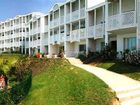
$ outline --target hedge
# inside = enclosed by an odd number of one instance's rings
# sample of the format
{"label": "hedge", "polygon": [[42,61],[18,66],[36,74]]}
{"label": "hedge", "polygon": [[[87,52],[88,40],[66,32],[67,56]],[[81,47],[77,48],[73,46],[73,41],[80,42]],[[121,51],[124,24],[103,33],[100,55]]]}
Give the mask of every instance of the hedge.
{"label": "hedge", "polygon": [[30,70],[30,72],[25,75],[27,76],[25,76],[23,81],[19,82],[15,85],[9,90],[4,89],[6,90],[0,92],[0,97],[3,97],[1,98],[0,99],[0,105],[13,105],[17,104],[24,98],[25,98],[28,93],[32,83],[32,73]]}

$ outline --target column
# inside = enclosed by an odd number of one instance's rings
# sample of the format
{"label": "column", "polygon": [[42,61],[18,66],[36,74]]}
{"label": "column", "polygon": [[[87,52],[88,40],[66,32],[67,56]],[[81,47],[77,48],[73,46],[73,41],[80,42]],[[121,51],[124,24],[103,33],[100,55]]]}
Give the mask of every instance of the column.
{"label": "column", "polygon": [[108,1],[106,1],[105,8],[105,44],[108,45]]}

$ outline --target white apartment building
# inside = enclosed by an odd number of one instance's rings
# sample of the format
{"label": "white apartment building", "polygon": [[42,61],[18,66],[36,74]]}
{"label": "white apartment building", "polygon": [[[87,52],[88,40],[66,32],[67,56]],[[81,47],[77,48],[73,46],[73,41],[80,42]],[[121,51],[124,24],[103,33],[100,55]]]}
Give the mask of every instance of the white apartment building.
{"label": "white apartment building", "polygon": [[107,0],[104,2],[90,7],[87,5],[92,4],[93,0],[67,0],[63,3],[58,3],[53,6],[51,10],[47,14],[39,13],[33,13],[16,17],[0,23],[0,52],[10,52],[11,50],[15,51],[19,51],[25,54],[33,55],[39,52],[44,53],[51,55],[54,54],[58,55],[61,49],[65,52],[66,56],[71,56],[76,57],[80,52],[84,52],[88,53],[90,51],[95,52],[100,51],[104,48],[105,44],[110,44],[112,48],[116,51],[124,51],[125,49],[136,50],[140,50],[140,0]]}

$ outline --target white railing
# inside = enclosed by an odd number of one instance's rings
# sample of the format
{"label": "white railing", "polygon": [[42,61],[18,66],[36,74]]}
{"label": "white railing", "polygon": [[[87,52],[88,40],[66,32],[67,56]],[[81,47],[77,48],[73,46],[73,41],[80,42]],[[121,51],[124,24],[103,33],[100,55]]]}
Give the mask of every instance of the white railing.
{"label": "white railing", "polygon": [[89,26],[88,29],[88,37],[91,38],[98,39],[99,38],[103,38],[103,37],[105,33],[105,29],[104,24],[100,24],[93,26]]}
{"label": "white railing", "polygon": [[64,33],[61,33],[60,36],[60,42],[64,42],[65,38]]}
{"label": "white railing", "polygon": [[48,25],[45,25],[44,29],[46,33],[47,31],[48,33]]}
{"label": "white railing", "polygon": [[79,41],[79,35],[80,37],[79,33],[79,29],[71,31],[71,41]]}
{"label": "white railing", "polygon": [[64,24],[64,16],[61,16],[60,19],[60,24]]}
{"label": "white railing", "polygon": [[108,30],[112,30],[122,28],[134,26],[136,25],[136,14],[135,16],[136,12],[134,11],[129,11],[131,12],[126,12],[124,13],[111,16],[108,18]]}
{"label": "white railing", "polygon": [[59,24],[59,18],[55,18],[57,19],[54,19],[54,26],[60,25]]}
{"label": "white railing", "polygon": [[81,39],[86,38],[86,32],[85,28],[81,29],[80,30],[80,37]]}
{"label": "white railing", "polygon": [[70,13],[66,14],[66,21],[67,23],[70,22]]}
{"label": "white railing", "polygon": [[85,9],[86,8],[82,8],[81,10],[80,8],[80,17],[85,17],[85,12],[86,14]]}
{"label": "white railing", "polygon": [[35,34],[40,33],[40,27],[36,28],[35,28],[31,30],[32,35]]}
{"label": "white railing", "polygon": [[48,45],[48,38],[44,38],[42,41],[43,46],[44,45]]}
{"label": "white railing", "polygon": [[75,10],[77,11],[72,12],[72,18],[71,16],[72,21],[79,19],[79,10]]}
{"label": "white railing", "polygon": [[59,34],[55,34],[54,37],[54,44],[58,44],[59,42]]}
{"label": "white railing", "polygon": [[95,34],[94,38],[96,39],[99,38],[103,38],[103,37],[105,33],[105,29],[104,24],[99,24],[95,26]]}
{"label": "white railing", "polygon": [[95,33],[95,26],[89,26],[88,29],[88,37],[90,38],[94,37]]}
{"label": "white railing", "polygon": [[50,27],[54,27],[53,26],[54,21],[50,21]]}

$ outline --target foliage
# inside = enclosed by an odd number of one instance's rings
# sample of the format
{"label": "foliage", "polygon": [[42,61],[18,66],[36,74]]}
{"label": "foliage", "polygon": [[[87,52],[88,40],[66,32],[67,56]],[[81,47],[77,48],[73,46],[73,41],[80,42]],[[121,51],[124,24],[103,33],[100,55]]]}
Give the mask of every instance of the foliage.
{"label": "foliage", "polygon": [[[22,100],[28,93],[31,86],[32,78],[32,73],[30,69],[29,70],[30,61],[26,56],[16,55],[10,55],[4,54],[6,55],[1,55],[0,61],[2,66],[7,66],[9,70],[6,73],[8,77],[10,83],[11,89],[7,90],[6,87],[0,94],[1,98],[2,97],[0,101],[0,104],[1,105],[1,103],[5,103],[2,105],[9,105],[16,104]],[[4,70],[2,68],[1,73],[4,74]]]}
{"label": "foliage", "polygon": [[86,54],[82,53],[80,53],[79,52],[78,57],[81,61],[85,61],[87,59]]}
{"label": "foliage", "polygon": [[140,51],[134,51],[126,50],[123,52],[118,53],[118,58],[122,60],[123,62],[134,65],[139,66],[140,66]]}

